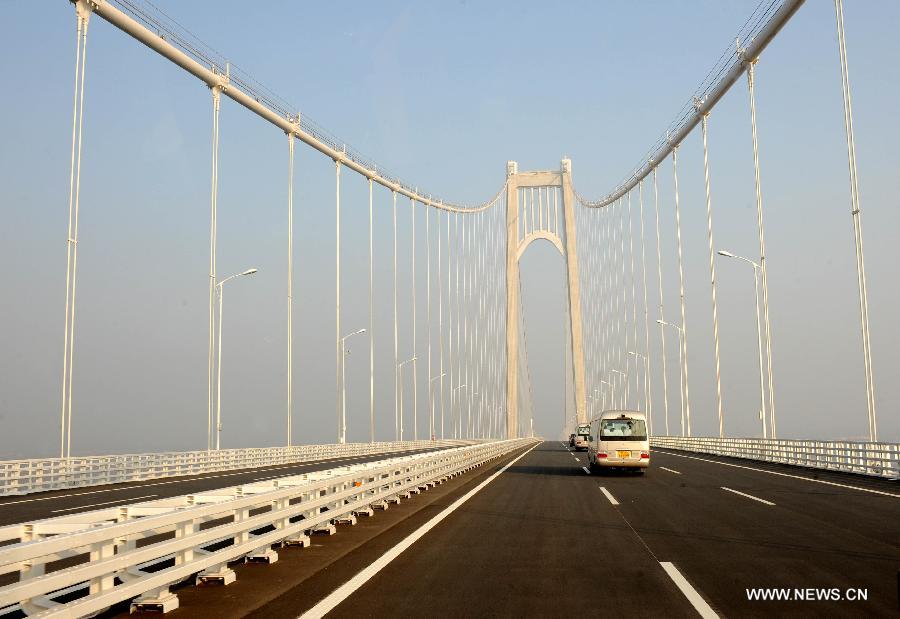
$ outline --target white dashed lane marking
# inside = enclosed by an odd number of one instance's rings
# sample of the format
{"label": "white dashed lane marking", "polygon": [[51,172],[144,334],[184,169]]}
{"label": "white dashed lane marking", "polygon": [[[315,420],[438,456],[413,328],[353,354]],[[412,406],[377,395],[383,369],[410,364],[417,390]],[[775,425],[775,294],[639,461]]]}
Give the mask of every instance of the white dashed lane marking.
{"label": "white dashed lane marking", "polygon": [[733,493],[770,506],[775,506],[776,504],[761,498],[748,494],[726,487],[721,487],[721,489],[728,491]]}

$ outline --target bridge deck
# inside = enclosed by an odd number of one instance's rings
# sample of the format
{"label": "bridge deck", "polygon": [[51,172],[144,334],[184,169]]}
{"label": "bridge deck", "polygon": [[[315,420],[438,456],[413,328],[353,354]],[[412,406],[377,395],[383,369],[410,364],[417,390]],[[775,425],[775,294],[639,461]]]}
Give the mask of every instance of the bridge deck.
{"label": "bridge deck", "polygon": [[[335,608],[331,616],[517,616],[624,613],[651,616],[697,616],[695,608],[662,565],[670,561],[702,598],[719,614],[738,616],[806,615],[851,616],[888,616],[897,609],[897,566],[900,559],[900,504],[895,483],[836,474],[823,475],[790,467],[758,467],[745,461],[690,457],[686,454],[654,452],[652,466],[646,476],[585,474],[586,454],[572,454],[558,442],[545,442],[522,458],[375,575]],[[239,566],[237,582],[223,590],[189,588],[181,590],[182,612],[197,616],[296,617],[354,576],[501,466],[502,462],[476,474],[464,476],[330,538],[317,538],[312,549],[285,553],[275,566]],[[868,589],[867,602],[748,601],[746,589],[758,587]],[[793,476],[774,475],[767,468]]]}

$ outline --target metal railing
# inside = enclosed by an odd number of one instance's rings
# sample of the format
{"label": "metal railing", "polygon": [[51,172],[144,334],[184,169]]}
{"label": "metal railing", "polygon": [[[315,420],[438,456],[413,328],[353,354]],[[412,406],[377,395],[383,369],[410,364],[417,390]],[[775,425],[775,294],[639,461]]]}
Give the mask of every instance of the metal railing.
{"label": "metal railing", "polygon": [[316,461],[337,458],[380,454],[470,444],[465,441],[424,441],[417,441],[311,445],[202,451],[111,455],[0,461],[0,497],[63,489],[148,480]]}
{"label": "metal railing", "polygon": [[855,473],[892,479],[900,479],[900,444],[894,443],[872,442],[764,439],[754,438],[675,437],[658,436],[650,438],[651,447],[672,449],[813,468]]}
{"label": "metal railing", "polygon": [[272,545],[294,543],[308,546],[310,533],[319,529],[332,533],[335,522],[354,522],[357,515],[419,493],[458,474],[531,444],[530,438],[483,443],[275,479],[201,493],[81,513],[0,528],[0,577],[18,573],[18,581],[0,588],[0,616],[20,612],[30,615],[80,617],[96,613],[126,600],[132,600],[132,608],[154,608],[165,611],[177,608],[177,597],[167,588],[196,575],[196,583],[217,579],[226,584],[236,578],[227,563],[240,560],[272,563],[278,559]]}

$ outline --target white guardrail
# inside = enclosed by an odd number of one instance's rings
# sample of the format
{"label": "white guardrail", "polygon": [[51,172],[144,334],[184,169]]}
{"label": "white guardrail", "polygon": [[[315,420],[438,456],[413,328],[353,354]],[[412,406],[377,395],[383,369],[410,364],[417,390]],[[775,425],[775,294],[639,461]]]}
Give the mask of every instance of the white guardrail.
{"label": "white guardrail", "polygon": [[454,476],[533,443],[531,438],[488,442],[267,480],[250,484],[64,516],[0,528],[0,582],[12,583],[0,587],[0,615],[20,614],[54,617],[81,617],[100,612],[120,602],[131,600],[131,608],[167,612],[179,606],[177,596],[168,587],[193,577],[196,583],[215,581],[228,584],[236,578],[229,561],[274,563],[279,556],[272,546],[291,544],[308,546],[310,532],[334,533],[334,523],[355,523],[357,514],[373,515],[373,509],[387,509],[388,505],[426,490]]}
{"label": "white guardrail", "polygon": [[664,448],[814,468],[868,475],[892,479],[900,479],[900,444],[894,443],[838,441],[794,440],[747,438],[685,437],[657,436],[650,439],[651,447]]}
{"label": "white guardrail", "polygon": [[308,462],[338,458],[391,453],[471,444],[471,441],[423,441],[333,444],[234,449],[204,451],[133,454],[0,461],[0,497],[63,489],[155,479]]}

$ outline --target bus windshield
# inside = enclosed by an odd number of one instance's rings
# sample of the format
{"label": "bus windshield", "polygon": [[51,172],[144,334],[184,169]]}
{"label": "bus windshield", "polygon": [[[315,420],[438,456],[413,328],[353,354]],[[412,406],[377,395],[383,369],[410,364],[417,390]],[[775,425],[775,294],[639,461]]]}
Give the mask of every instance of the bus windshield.
{"label": "bus windshield", "polygon": [[642,441],[647,440],[647,435],[645,422],[641,419],[621,418],[615,419],[606,419],[601,422],[601,438],[635,441]]}

